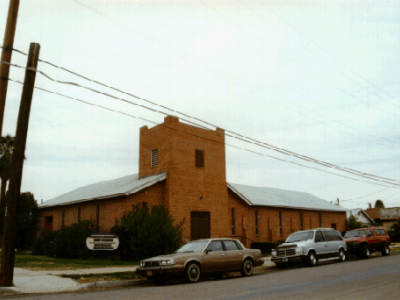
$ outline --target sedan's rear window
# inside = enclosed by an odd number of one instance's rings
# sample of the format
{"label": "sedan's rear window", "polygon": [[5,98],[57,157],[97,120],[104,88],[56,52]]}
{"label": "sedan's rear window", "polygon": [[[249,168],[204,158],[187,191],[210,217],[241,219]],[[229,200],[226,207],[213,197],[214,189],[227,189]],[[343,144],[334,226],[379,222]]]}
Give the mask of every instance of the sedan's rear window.
{"label": "sedan's rear window", "polygon": [[201,252],[204,248],[208,242],[208,240],[204,240],[206,241],[202,241],[192,242],[184,245],[176,251],[177,253],[190,252]]}
{"label": "sedan's rear window", "polygon": [[225,248],[227,251],[232,250],[239,250],[238,245],[233,241],[223,241],[225,245]]}

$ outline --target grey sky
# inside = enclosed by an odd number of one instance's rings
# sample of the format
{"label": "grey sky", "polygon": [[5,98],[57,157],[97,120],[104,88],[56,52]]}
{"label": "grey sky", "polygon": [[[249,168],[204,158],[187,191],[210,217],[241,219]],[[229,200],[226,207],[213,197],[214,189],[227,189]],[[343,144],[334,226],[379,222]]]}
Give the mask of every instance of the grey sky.
{"label": "grey sky", "polygon": [[[260,141],[333,164],[376,175],[400,180],[400,138],[398,129],[400,84],[399,66],[400,6],[399,1],[276,1],[254,0],[220,1],[201,0],[197,1],[47,0],[21,1],[14,47],[27,53],[30,42],[41,43],[40,58],[106,84]],[[138,144],[139,128],[150,123],[35,90],[30,123],[22,190],[33,192],[38,200],[47,200],[84,185],[136,173],[138,169]],[[400,206],[400,190],[351,180],[226,146],[227,180],[233,183],[271,187],[306,192],[329,201],[355,199],[341,204],[346,208],[367,207],[367,203],[381,198],[387,206]],[[162,123],[164,116],[69,85],[57,84],[38,74],[36,86]],[[10,81],[3,134],[14,134],[22,86]],[[40,63],[38,68],[56,79],[75,82],[141,104],[152,105],[89,82],[65,72]],[[226,142],[239,147],[346,176],[363,180],[353,175],[313,164],[227,137]],[[9,0],[0,0],[0,33],[3,35]],[[24,70],[12,68],[10,78],[23,81]],[[14,52],[13,63],[26,66],[26,56]]]}

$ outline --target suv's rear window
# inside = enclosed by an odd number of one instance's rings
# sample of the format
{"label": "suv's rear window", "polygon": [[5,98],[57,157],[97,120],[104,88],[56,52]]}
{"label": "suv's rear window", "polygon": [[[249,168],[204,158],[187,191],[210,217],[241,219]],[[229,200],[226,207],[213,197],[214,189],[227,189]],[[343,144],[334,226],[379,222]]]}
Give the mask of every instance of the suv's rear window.
{"label": "suv's rear window", "polygon": [[341,240],[343,239],[339,232],[334,230],[330,230],[326,231],[323,231],[323,235],[324,235],[326,241],[336,241]]}
{"label": "suv's rear window", "polygon": [[373,229],[376,234],[379,235],[386,235],[386,232],[384,230],[380,229]]}

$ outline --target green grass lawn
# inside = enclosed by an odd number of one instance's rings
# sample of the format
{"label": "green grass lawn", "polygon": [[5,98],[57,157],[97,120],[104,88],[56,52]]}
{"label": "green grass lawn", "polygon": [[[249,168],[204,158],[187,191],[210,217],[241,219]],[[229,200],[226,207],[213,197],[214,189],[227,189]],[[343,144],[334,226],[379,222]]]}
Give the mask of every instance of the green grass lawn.
{"label": "green grass lawn", "polygon": [[138,261],[123,261],[115,259],[103,259],[99,258],[79,259],[73,259],[53,258],[45,256],[28,254],[16,252],[15,257],[15,267],[24,268],[34,270],[66,270],[88,268],[114,267],[117,266],[133,266],[138,265]]}

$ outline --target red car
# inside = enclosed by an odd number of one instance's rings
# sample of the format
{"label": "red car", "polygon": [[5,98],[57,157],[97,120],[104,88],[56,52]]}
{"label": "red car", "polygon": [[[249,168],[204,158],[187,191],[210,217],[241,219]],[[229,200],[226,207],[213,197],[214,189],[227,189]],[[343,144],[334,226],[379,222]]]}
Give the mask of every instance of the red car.
{"label": "red car", "polygon": [[390,238],[386,230],[379,228],[363,228],[358,230],[347,231],[344,237],[347,245],[347,254],[354,254],[358,256],[358,258],[368,258],[371,252],[380,251],[383,256],[386,256],[390,254]]}

